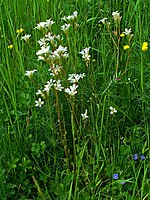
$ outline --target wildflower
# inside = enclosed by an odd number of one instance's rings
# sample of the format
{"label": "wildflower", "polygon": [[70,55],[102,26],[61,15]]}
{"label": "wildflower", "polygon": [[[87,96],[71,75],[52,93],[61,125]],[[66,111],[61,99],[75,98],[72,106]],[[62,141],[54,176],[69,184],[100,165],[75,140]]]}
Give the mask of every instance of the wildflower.
{"label": "wildflower", "polygon": [[67,93],[71,96],[73,96],[77,93],[76,89],[78,88],[78,85],[74,84],[71,86],[69,87],[71,88],[66,88],[65,91]]}
{"label": "wildflower", "polygon": [[113,12],[112,15],[115,22],[119,22],[120,23],[122,17],[121,17],[119,12],[117,11],[115,12]]}
{"label": "wildflower", "polygon": [[37,52],[36,51],[36,55],[39,55],[37,56],[49,53],[50,47],[51,46],[44,47],[43,45],[40,50]]}
{"label": "wildflower", "polygon": [[117,81],[121,80],[118,76],[117,78],[116,76],[115,81]]}
{"label": "wildflower", "polygon": [[54,83],[54,88],[59,91],[63,91],[61,90],[65,87],[62,87],[60,81],[61,83],[61,80],[57,80],[55,84]]}
{"label": "wildflower", "polygon": [[121,184],[123,185],[127,182],[124,181],[122,181]]}
{"label": "wildflower", "polygon": [[74,10],[73,15],[76,19],[78,14],[78,13],[79,12],[75,11]]}
{"label": "wildflower", "polygon": [[143,155],[142,155],[139,157],[143,160],[145,160],[145,156]]}
{"label": "wildflower", "polygon": [[113,115],[115,113],[117,113],[117,110],[111,106],[110,107],[110,111],[111,109],[110,114]]}
{"label": "wildflower", "polygon": [[7,47],[10,49],[14,48],[13,47],[13,45],[11,44]]}
{"label": "wildflower", "polygon": [[62,30],[66,33],[67,33],[69,28],[70,28],[70,24],[63,24],[65,25],[61,26]]}
{"label": "wildflower", "polygon": [[31,35],[27,34],[26,34],[20,38],[26,41],[24,42],[27,42],[29,39]]}
{"label": "wildflower", "polygon": [[102,22],[104,25],[105,23],[108,18],[104,18],[100,20],[99,23]]}
{"label": "wildflower", "polygon": [[50,75],[54,76],[58,75],[62,68],[62,66],[60,66],[53,64],[52,67],[47,71],[51,71]]}
{"label": "wildflower", "polygon": [[40,46],[42,46],[46,47],[47,46],[46,41],[46,39],[45,38],[41,38],[41,39],[36,42],[38,42]]}
{"label": "wildflower", "polygon": [[147,42],[143,42],[142,47],[142,51],[147,51],[148,49],[148,43]]}
{"label": "wildflower", "polygon": [[15,31],[19,34],[23,32],[25,30],[22,28],[18,29]]}
{"label": "wildflower", "polygon": [[135,154],[132,156],[135,161],[138,159],[138,155],[136,154]]}
{"label": "wildflower", "polygon": [[44,103],[45,102],[40,99],[42,98],[40,98],[34,102],[37,104],[34,106],[38,107],[41,107]]}
{"label": "wildflower", "polygon": [[51,19],[47,20],[46,21],[46,27],[51,28],[51,27],[55,22]]}
{"label": "wildflower", "polygon": [[33,75],[37,70],[32,70],[30,71],[26,71],[25,75],[29,77],[31,79]]}
{"label": "wildflower", "polygon": [[82,120],[86,121],[85,120],[89,117],[87,114],[87,109],[86,109],[84,114],[81,114],[82,118]]}
{"label": "wildflower", "polygon": [[125,31],[123,33],[126,35],[130,35],[131,31],[132,32],[131,28],[129,29],[125,28]]}
{"label": "wildflower", "polygon": [[131,47],[128,45],[124,45],[123,48],[125,50],[129,49]]}
{"label": "wildflower", "polygon": [[89,55],[89,51],[91,47],[89,47],[84,49],[80,52],[79,52],[82,56],[82,58],[84,58],[86,62],[89,61],[91,56]]}
{"label": "wildflower", "polygon": [[49,92],[49,91],[53,85],[53,83],[56,81],[52,79],[49,79],[51,80],[46,82],[48,83],[44,86],[44,90],[43,91]]}
{"label": "wildflower", "polygon": [[113,174],[113,179],[116,180],[118,179],[118,174]]}
{"label": "wildflower", "polygon": [[125,34],[123,33],[119,35],[121,36],[119,37],[124,37]]}
{"label": "wildflower", "polygon": [[39,24],[37,24],[37,26],[33,29],[36,29],[41,30],[46,28],[47,24],[47,22],[39,22]]}

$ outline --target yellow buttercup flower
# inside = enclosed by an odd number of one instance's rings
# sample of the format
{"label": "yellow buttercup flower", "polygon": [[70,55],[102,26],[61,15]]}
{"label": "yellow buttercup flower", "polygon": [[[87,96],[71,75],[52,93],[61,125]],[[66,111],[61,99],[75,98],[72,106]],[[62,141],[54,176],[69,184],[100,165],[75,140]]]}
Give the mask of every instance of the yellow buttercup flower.
{"label": "yellow buttercup flower", "polygon": [[119,37],[124,37],[125,34],[123,33],[119,35],[121,36]]}
{"label": "yellow buttercup flower", "polygon": [[142,47],[142,51],[147,51],[148,49],[148,43],[147,42],[143,42]]}
{"label": "yellow buttercup flower", "polygon": [[130,48],[130,46],[128,45],[124,45],[123,48],[125,50]]}
{"label": "yellow buttercup flower", "polygon": [[14,48],[13,47],[13,45],[11,44],[7,47],[10,49]]}
{"label": "yellow buttercup flower", "polygon": [[19,34],[23,32],[25,30],[22,28],[18,29],[15,31]]}

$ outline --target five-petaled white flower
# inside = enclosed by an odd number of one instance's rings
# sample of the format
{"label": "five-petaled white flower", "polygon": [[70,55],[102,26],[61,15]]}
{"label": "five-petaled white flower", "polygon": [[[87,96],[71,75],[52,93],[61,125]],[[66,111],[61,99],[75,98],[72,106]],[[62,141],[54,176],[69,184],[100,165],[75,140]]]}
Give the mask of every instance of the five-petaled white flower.
{"label": "five-petaled white flower", "polygon": [[25,35],[21,37],[21,39],[27,42],[29,39],[31,35],[27,34],[25,34]]}
{"label": "five-petaled white flower", "polygon": [[80,52],[79,52],[82,56],[82,58],[84,58],[86,62],[89,61],[91,56],[89,55],[89,51],[91,47],[89,47],[84,49]]}
{"label": "five-petaled white flower", "polygon": [[70,27],[70,24],[63,24],[65,25],[61,26],[62,30],[66,33]]}
{"label": "five-petaled white flower", "polygon": [[63,88],[65,88],[61,86],[61,80],[57,80],[55,84],[54,83],[54,88],[59,91],[62,91]]}
{"label": "five-petaled white flower", "polygon": [[36,52],[36,55],[40,56],[41,55],[49,53],[50,47],[51,46],[44,47],[43,45],[40,50]]}
{"label": "five-petaled white flower", "polygon": [[86,109],[84,114],[81,114],[82,118],[82,120],[86,121],[85,120],[89,117],[87,114],[87,109]]}
{"label": "five-petaled white flower", "polygon": [[115,113],[117,113],[117,110],[111,106],[110,107],[110,114],[113,115]]}
{"label": "five-petaled white flower", "polygon": [[42,98],[40,98],[34,102],[36,103],[35,106],[37,107],[41,107],[44,103],[45,102],[40,99]]}
{"label": "five-petaled white flower", "polygon": [[29,71],[25,71],[27,72],[24,74],[30,78],[32,78],[33,74],[38,70],[33,70]]}
{"label": "five-petaled white flower", "polygon": [[73,96],[77,93],[76,89],[78,88],[78,85],[74,84],[71,86],[69,87],[71,88],[66,88],[65,91],[67,93],[71,96]]}
{"label": "five-petaled white flower", "polygon": [[131,31],[132,32],[131,28],[129,29],[125,28],[125,32],[122,32],[126,35],[130,35]]}
{"label": "five-petaled white flower", "polygon": [[115,22],[119,22],[120,23],[122,17],[121,17],[119,12],[117,10],[116,12],[112,12],[112,15]]}

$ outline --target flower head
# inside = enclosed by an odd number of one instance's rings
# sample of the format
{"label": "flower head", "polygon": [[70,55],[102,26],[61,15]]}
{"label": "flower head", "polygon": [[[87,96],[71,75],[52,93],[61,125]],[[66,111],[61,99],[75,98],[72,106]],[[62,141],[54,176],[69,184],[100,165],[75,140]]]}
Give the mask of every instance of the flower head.
{"label": "flower head", "polygon": [[57,80],[55,84],[54,83],[54,88],[59,91],[62,91],[63,88],[65,88],[61,86],[61,80]]}
{"label": "flower head", "polygon": [[132,32],[131,28],[129,29],[125,28],[125,31],[123,33],[126,35],[130,35],[131,31]]}
{"label": "flower head", "polygon": [[84,121],[89,117],[87,114],[87,110],[86,108],[85,113],[81,114],[83,122]]}
{"label": "flower head", "polygon": [[113,179],[116,180],[117,180],[119,176],[117,175],[119,174],[113,174]]}
{"label": "flower head", "polygon": [[11,44],[7,47],[11,50],[13,47],[13,45]]}
{"label": "flower head", "polygon": [[50,46],[45,47],[43,46],[42,45],[40,50],[36,52],[36,55],[40,56],[41,55],[49,53],[50,47]]}
{"label": "flower head", "polygon": [[123,48],[125,50],[129,49],[131,47],[128,45],[124,45]]}
{"label": "flower head", "polygon": [[25,75],[29,77],[31,79],[33,75],[37,70],[32,70],[30,71],[26,71]]}
{"label": "flower head", "polygon": [[143,155],[142,155],[139,157],[143,160],[145,160],[145,156]]}
{"label": "flower head", "polygon": [[25,34],[25,35],[21,37],[21,39],[27,42],[29,39],[31,35],[27,34]]}
{"label": "flower head", "polygon": [[47,24],[47,22],[39,22],[35,28],[33,29],[36,29],[41,30],[46,28]]}
{"label": "flower head", "polygon": [[23,32],[25,30],[22,28],[18,29],[15,31],[19,34]]}
{"label": "flower head", "polygon": [[116,12],[112,12],[112,15],[115,22],[118,23],[116,22],[120,23],[122,17],[121,17],[119,12],[117,10]]}
{"label": "flower head", "polygon": [[39,98],[39,99],[35,101],[35,106],[37,107],[41,107],[44,103],[45,102],[40,99],[42,98]]}
{"label": "flower head", "polygon": [[78,85],[74,84],[68,88],[65,89],[65,92],[69,94],[70,96],[74,96],[77,92],[76,90],[78,87]]}
{"label": "flower head", "polygon": [[115,113],[117,113],[117,110],[111,106],[110,107],[110,111],[111,109],[110,114],[113,115]]}
{"label": "flower head", "polygon": [[142,51],[147,51],[148,49],[148,43],[147,42],[143,42],[142,47]]}
{"label": "flower head", "polygon": [[89,61],[91,56],[89,55],[89,51],[91,47],[89,47],[84,49],[80,52],[79,52],[82,56],[82,58],[84,58],[86,62]]}
{"label": "flower head", "polygon": [[139,155],[135,154],[132,156],[135,161],[138,160],[138,156]]}

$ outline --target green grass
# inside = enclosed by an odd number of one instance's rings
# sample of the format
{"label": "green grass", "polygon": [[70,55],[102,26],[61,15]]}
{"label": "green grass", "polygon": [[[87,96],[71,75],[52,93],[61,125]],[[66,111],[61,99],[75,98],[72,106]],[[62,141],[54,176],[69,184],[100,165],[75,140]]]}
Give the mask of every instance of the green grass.
{"label": "green grass", "polygon": [[[116,1],[77,0],[67,1],[50,0],[16,1],[0,0],[0,46],[1,50],[0,69],[0,184],[0,199],[25,200],[29,199],[58,200],[99,200],[103,199],[124,200],[147,200],[150,195],[149,191],[150,185],[149,181],[150,167],[149,161],[150,157],[149,141],[150,123],[149,117],[150,109],[150,55],[149,50],[142,51],[143,42],[149,42],[149,17],[150,2],[144,0]],[[34,27],[40,22],[51,18],[55,23],[52,27],[52,33],[62,35],[61,45],[68,48],[69,58],[51,62],[37,61],[36,53],[39,49],[38,40],[45,35]],[[63,71],[53,79],[61,79],[63,87],[67,88],[71,85],[67,79],[69,74],[76,73],[80,74],[85,73],[86,77],[79,81],[77,92],[72,98],[63,91],[59,92],[53,88],[48,95],[44,92],[45,97],[41,97],[45,104],[40,108],[35,106],[35,102],[40,96],[35,95],[38,89],[43,90],[45,83],[50,80],[49,69],[53,63],[63,66]],[[64,16],[72,15],[74,11],[78,12],[77,19],[72,24],[67,35],[60,29],[64,22],[60,19]],[[86,63],[79,52],[86,47],[90,47],[90,61]],[[111,14],[118,10],[122,18],[120,24],[115,24]],[[132,28],[132,39],[127,36],[119,37],[126,28]],[[106,16],[111,23],[109,28],[98,21]],[[38,70],[30,80],[25,74],[26,70]],[[32,35],[27,43],[20,39],[26,34]],[[81,115],[87,110],[88,117],[84,122]],[[110,114],[110,105],[116,109],[118,113]],[[24,28],[23,33],[17,34],[16,29]],[[118,174],[118,180],[113,179],[113,174]],[[129,49],[123,50],[124,45],[130,45]],[[137,160],[132,159],[134,154],[138,154]],[[145,160],[140,159],[140,155],[145,155]],[[7,48],[10,44],[14,45],[12,49]],[[51,48],[56,49],[52,43]]]}

